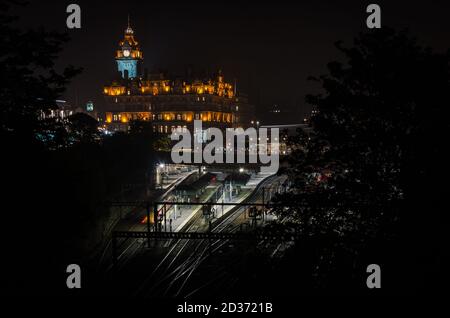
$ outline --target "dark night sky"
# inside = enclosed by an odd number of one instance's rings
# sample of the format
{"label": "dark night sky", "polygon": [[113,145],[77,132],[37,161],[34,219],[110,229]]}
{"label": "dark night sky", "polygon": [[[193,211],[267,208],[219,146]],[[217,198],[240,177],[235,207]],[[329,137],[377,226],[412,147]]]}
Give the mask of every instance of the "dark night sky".
{"label": "dark night sky", "polygon": [[[199,69],[215,70],[220,67],[229,80],[237,79],[239,90],[248,93],[254,104],[280,104],[282,109],[296,110],[300,113],[309,111],[304,102],[304,94],[318,91],[317,84],[306,81],[308,76],[324,73],[326,63],[339,57],[334,46],[334,41],[343,40],[349,44],[352,38],[365,27],[365,9],[369,1],[304,1],[300,4],[290,4],[277,1],[270,5],[246,4],[239,2],[185,2],[181,4],[159,1],[58,1],[32,1],[29,6],[17,13],[22,17],[22,25],[29,27],[43,25],[50,29],[66,31],[66,6],[71,3],[80,4],[82,11],[82,30],[68,30],[72,40],[66,47],[60,58],[58,65],[72,64],[84,68],[84,72],[74,80],[68,89],[65,98],[74,105],[77,95],[79,106],[92,99],[99,108],[103,103],[101,92],[103,84],[108,82],[114,75],[116,69],[114,53],[126,27],[128,13],[131,17],[131,23],[144,55],[144,66],[150,69],[164,69],[182,75],[185,67],[191,65]],[[425,44],[439,50],[449,49],[450,21],[450,7],[447,1],[422,1],[414,3],[406,1],[371,1],[382,5],[382,24],[400,28],[408,27]]]}

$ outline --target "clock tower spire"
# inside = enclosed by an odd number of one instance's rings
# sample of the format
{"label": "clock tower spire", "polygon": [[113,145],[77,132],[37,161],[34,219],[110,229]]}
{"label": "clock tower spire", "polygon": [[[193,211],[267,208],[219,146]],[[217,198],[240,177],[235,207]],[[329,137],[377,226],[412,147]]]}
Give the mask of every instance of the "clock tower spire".
{"label": "clock tower spire", "polygon": [[116,61],[118,66],[118,70],[121,74],[123,78],[130,78],[130,79],[138,77],[138,62],[142,61],[143,57],[142,53],[140,50],[138,41],[134,38],[134,31],[130,25],[130,18],[128,14],[128,23],[127,27],[125,31],[124,38],[119,43],[119,48],[116,52]]}

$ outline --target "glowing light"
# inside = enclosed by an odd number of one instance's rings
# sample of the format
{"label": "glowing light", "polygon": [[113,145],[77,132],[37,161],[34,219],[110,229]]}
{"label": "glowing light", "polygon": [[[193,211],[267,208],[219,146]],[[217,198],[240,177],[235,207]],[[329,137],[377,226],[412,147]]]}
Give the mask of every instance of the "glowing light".
{"label": "glowing light", "polygon": [[106,95],[113,96],[121,95],[125,94],[126,90],[127,89],[123,86],[105,86],[104,88],[104,92]]}

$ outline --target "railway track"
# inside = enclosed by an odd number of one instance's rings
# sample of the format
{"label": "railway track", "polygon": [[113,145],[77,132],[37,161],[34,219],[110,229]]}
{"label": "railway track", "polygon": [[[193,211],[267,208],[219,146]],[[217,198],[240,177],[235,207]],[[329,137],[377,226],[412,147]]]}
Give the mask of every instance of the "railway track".
{"label": "railway track", "polygon": [[[135,292],[135,296],[181,296],[185,287],[192,275],[207,258],[221,249],[224,245],[229,244],[229,240],[217,240],[213,241],[207,240],[179,240],[170,243],[170,249],[163,258]],[[219,233],[223,231],[230,232],[235,232],[239,230],[247,207],[241,206],[237,206],[212,224],[210,231]],[[271,176],[261,182],[255,190],[245,201],[245,203],[256,203],[262,201],[262,189],[270,184],[283,179],[283,177],[275,176]],[[202,218],[201,213],[198,213],[187,225],[183,230],[186,231],[198,230],[198,221]]]}

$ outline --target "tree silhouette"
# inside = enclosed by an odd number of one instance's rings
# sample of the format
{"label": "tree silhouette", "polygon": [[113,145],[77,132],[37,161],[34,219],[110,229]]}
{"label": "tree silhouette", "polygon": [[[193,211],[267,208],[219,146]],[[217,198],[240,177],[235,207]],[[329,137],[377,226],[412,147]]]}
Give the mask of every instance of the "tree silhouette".
{"label": "tree silhouette", "polygon": [[[307,262],[303,259],[303,269],[308,277],[314,277],[313,285],[328,286],[339,283],[350,287],[352,280],[359,286],[366,287],[363,278],[354,273],[364,273],[366,266],[375,260],[397,267],[408,266],[400,262],[399,255],[406,255],[411,259],[419,258],[433,250],[440,254],[439,221],[443,212],[438,203],[442,202],[446,188],[442,181],[446,161],[445,136],[448,130],[450,77],[449,68],[449,53],[439,54],[421,46],[405,31],[397,32],[387,27],[358,35],[352,48],[346,48],[339,41],[336,45],[345,58],[345,62],[332,62],[328,64],[328,74],[313,79],[323,86],[323,94],[307,96],[307,101],[317,109],[317,114],[311,119],[313,132],[307,133],[302,131],[290,141],[293,151],[287,171],[293,186],[290,192],[276,197],[275,201],[290,208],[274,208],[282,223],[274,227],[278,230],[299,232],[296,256],[306,256]],[[436,272],[434,260],[427,270]]]}
{"label": "tree silhouette", "polygon": [[89,115],[82,113],[77,113],[72,115],[68,117],[70,136],[72,142],[94,143],[100,141],[100,134],[98,130],[98,121]]}
{"label": "tree silhouette", "polygon": [[[55,102],[60,96],[69,80],[78,73],[79,69],[69,66],[60,73],[55,70],[55,61],[63,46],[68,40],[67,35],[41,29],[29,30],[22,30],[13,25],[18,18],[11,15],[10,11],[14,5],[22,5],[20,1],[0,1],[0,100],[0,139],[2,143],[2,152],[3,182],[7,186],[2,193],[5,199],[0,217],[4,228],[0,235],[0,240],[11,242],[4,250],[9,259],[0,264],[1,271],[6,274],[1,278],[0,285],[10,292],[21,290],[26,287],[31,288],[25,278],[26,263],[33,259],[35,270],[44,276],[48,275],[49,280],[39,279],[38,285],[51,285],[56,281],[52,273],[58,265],[53,255],[59,255],[63,263],[63,232],[59,226],[60,222],[67,224],[66,233],[87,218],[78,211],[72,215],[69,206],[60,201],[70,199],[70,193],[66,191],[81,183],[74,173],[71,179],[79,183],[64,184],[69,178],[64,179],[72,167],[71,162],[55,151],[49,151],[49,147],[56,150],[67,143],[67,130],[62,122],[52,119],[43,120],[42,114],[56,108]],[[17,229],[19,223],[22,230],[27,235],[17,235]],[[51,143],[46,142],[50,136]]]}
{"label": "tree silhouette", "polygon": [[41,114],[57,108],[55,102],[63,92],[70,79],[81,71],[69,65],[59,74],[54,68],[56,58],[63,46],[68,40],[67,34],[46,31],[42,28],[24,31],[15,27],[13,23],[19,18],[12,16],[9,12],[13,4],[20,5],[17,1],[0,1],[0,35],[2,39],[0,46],[0,95],[1,101],[0,132],[3,134],[19,136],[30,139],[40,130],[43,122],[38,119]]}

